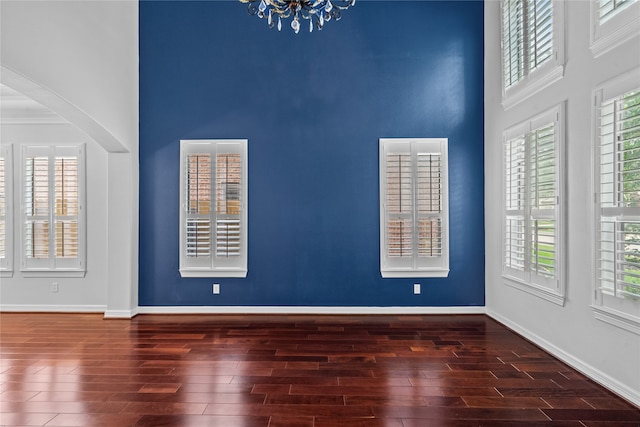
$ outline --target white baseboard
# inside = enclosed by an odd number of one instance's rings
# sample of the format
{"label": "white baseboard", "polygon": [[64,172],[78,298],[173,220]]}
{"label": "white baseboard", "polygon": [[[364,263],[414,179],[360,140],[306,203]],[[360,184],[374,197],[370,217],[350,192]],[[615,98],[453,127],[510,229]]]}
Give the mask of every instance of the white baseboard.
{"label": "white baseboard", "polygon": [[619,396],[640,407],[640,394],[638,390],[635,390],[602,372],[598,369],[586,363],[573,355],[566,352],[550,342],[491,310],[486,310],[486,314],[490,317],[506,326],[543,349],[552,355]]}
{"label": "white baseboard", "polygon": [[485,306],[458,306],[436,307],[325,307],[299,306],[141,306],[131,310],[110,310],[104,306],[65,306],[43,305],[0,305],[0,311],[13,312],[93,312],[104,313],[104,318],[131,318],[139,314],[325,314],[354,315],[361,314],[365,315],[386,314],[396,315],[427,314],[485,314]]}
{"label": "white baseboard", "polygon": [[419,314],[485,314],[485,306],[458,306],[436,307],[324,307],[302,306],[140,306],[136,309],[138,314],[339,314],[343,315],[358,314],[367,314],[371,315],[380,314],[404,315]]}
{"label": "white baseboard", "polygon": [[0,305],[0,312],[89,312],[104,313],[104,318],[131,318],[138,314],[315,314],[364,315],[387,314],[393,315],[430,314],[485,314],[485,306],[457,306],[435,307],[362,307],[338,306],[334,307],[328,306],[321,307],[307,306],[140,306],[131,310],[109,310],[106,306],[46,305],[26,305],[12,304],[10,305]]}
{"label": "white baseboard", "polygon": [[104,313],[107,307],[103,305],[38,305],[16,304],[2,304],[0,307],[0,312],[50,312],[73,313]]}
{"label": "white baseboard", "polygon": [[107,319],[130,319],[139,313],[137,309],[131,310],[112,310],[106,309],[104,312],[104,318]]}

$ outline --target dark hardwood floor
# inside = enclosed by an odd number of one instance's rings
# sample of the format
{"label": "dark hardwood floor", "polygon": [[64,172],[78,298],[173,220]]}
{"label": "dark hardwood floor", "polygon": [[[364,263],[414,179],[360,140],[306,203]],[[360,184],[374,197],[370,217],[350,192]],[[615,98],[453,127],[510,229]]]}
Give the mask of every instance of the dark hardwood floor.
{"label": "dark hardwood floor", "polygon": [[169,426],[278,427],[377,426],[400,427],[448,426],[640,426],[640,411],[484,315],[428,316],[139,315],[131,320],[105,320],[99,314],[33,314],[1,313],[0,318],[0,426]]}

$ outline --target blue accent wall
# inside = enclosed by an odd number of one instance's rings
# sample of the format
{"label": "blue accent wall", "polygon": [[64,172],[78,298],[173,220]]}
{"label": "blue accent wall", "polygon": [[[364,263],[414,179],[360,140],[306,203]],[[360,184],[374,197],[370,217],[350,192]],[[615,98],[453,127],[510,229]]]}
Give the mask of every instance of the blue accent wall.
{"label": "blue accent wall", "polygon": [[[286,22],[281,33],[267,28],[266,21],[248,15],[244,3],[224,1],[140,1],[140,196],[139,305],[321,306],[484,306],[483,85],[483,3],[479,1],[361,1],[344,13],[340,22],[329,21],[323,30],[309,34],[307,24],[296,36]],[[441,279],[381,279],[379,257],[379,169],[378,140],[382,137],[449,137],[450,197],[450,275]],[[179,139],[216,139],[220,138],[248,138],[249,188],[248,274],[246,279],[181,278],[179,272]],[[213,296],[211,283],[221,283],[221,294]],[[413,283],[422,283],[422,295],[413,295]]]}

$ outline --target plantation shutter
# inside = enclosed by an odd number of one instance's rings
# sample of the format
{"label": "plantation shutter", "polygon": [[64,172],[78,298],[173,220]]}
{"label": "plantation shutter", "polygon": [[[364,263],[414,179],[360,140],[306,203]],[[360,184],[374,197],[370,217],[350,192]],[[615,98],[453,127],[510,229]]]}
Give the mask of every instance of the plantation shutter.
{"label": "plantation shutter", "polygon": [[78,257],[78,216],[79,212],[78,183],[78,161],[77,157],[70,155],[57,155],[55,159],[55,213],[54,217],[55,229],[55,253],[57,258],[74,259]]}
{"label": "plantation shutter", "polygon": [[560,284],[558,271],[560,251],[559,203],[560,199],[560,126],[560,108],[554,109],[505,132],[504,153],[504,204],[503,235],[503,273],[510,278],[560,295]]}
{"label": "plantation shutter", "polygon": [[198,260],[203,261],[203,265],[207,265],[210,261],[212,237],[211,228],[211,204],[212,170],[211,153],[201,152],[195,152],[187,154],[186,163],[186,193],[187,197],[186,204],[186,257],[192,259],[194,263]]}
{"label": "plantation shutter", "polygon": [[6,201],[5,178],[5,161],[4,152],[0,152],[0,159],[0,268],[6,268],[6,264],[5,262],[7,254],[6,243]]}
{"label": "plantation shutter", "polygon": [[181,246],[180,271],[183,276],[218,277],[246,277],[247,248],[246,225],[246,140],[182,140],[181,145],[181,197],[182,201],[181,218]]}
{"label": "plantation shutter", "polygon": [[23,151],[23,213],[24,217],[23,230],[23,268],[29,270],[75,270],[83,268],[82,243],[81,237],[83,224],[80,220],[82,210],[80,180],[81,169],[80,162],[84,155],[83,146],[24,146]]}
{"label": "plantation shutter", "polygon": [[392,261],[400,265],[403,259],[408,260],[405,264],[410,266],[409,262],[413,257],[413,177],[410,144],[396,144],[392,151],[386,152],[387,200],[387,215],[386,219],[387,237],[387,257]]}
{"label": "plantation shutter", "polygon": [[241,262],[242,220],[243,201],[242,186],[242,147],[240,143],[231,142],[217,143],[216,150],[216,232],[216,264],[221,267],[240,267],[239,262]]}
{"label": "plantation shutter", "polygon": [[50,267],[49,257],[50,249],[49,239],[50,215],[49,183],[50,179],[49,166],[49,147],[30,147],[25,149],[26,153],[24,160],[24,210],[25,214],[24,231],[24,247],[25,267],[44,268]]}
{"label": "plantation shutter", "polygon": [[534,70],[551,57],[553,53],[553,4],[552,0],[535,0],[528,3],[527,11],[528,33],[529,69]]}
{"label": "plantation shutter", "polygon": [[525,73],[524,62],[524,6],[522,0],[504,0],[503,5],[503,38],[502,42],[503,46],[504,82],[506,88],[510,87],[522,79]]}
{"label": "plantation shutter", "polygon": [[417,151],[417,215],[418,257],[441,257],[443,252],[442,219],[443,180],[442,155],[439,151],[430,152],[427,147],[422,147],[418,144],[418,148],[423,148],[425,152]]}
{"label": "plantation shutter", "polygon": [[596,239],[596,266],[599,289],[605,293],[620,297],[629,296],[640,297],[640,88],[636,88],[620,96],[602,101],[603,93],[598,94],[597,133],[599,142],[597,154],[598,162],[598,217]]}
{"label": "plantation shutter", "polygon": [[11,255],[13,251],[11,238],[12,232],[11,209],[8,205],[8,200],[10,200],[11,192],[10,186],[12,179],[12,158],[11,145],[6,144],[0,147],[0,270],[12,270],[12,259]]}
{"label": "plantation shutter", "polygon": [[556,207],[558,200],[557,189],[556,152],[556,142],[554,121],[535,129],[529,134],[530,166],[529,192],[530,204],[529,208],[530,234],[530,267],[532,283],[552,287],[556,286],[556,244],[557,240],[556,231]]}
{"label": "plantation shutter", "polygon": [[504,88],[507,89],[524,79],[532,72],[554,57],[554,19],[553,0],[504,0],[502,6],[502,41],[504,84]]}
{"label": "plantation shutter", "polygon": [[506,142],[504,147],[505,163],[505,209],[506,216],[505,223],[504,252],[504,267],[515,277],[524,278],[525,264],[525,217],[526,197],[525,188],[526,182],[525,137],[521,135]]}
{"label": "plantation shutter", "polygon": [[447,202],[446,140],[422,139],[381,139],[381,268],[383,277],[409,277],[446,276],[448,272],[448,230],[446,206]]}

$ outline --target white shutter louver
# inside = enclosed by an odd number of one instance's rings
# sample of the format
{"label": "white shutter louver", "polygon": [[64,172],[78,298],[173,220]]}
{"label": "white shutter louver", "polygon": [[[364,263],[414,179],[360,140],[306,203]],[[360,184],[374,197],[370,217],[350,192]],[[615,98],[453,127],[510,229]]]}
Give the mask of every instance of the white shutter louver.
{"label": "white shutter louver", "polygon": [[525,268],[525,226],[524,222],[525,208],[525,137],[519,137],[508,141],[505,145],[505,192],[506,212],[504,250],[504,258],[505,267],[523,272]]}
{"label": "white shutter louver", "polygon": [[412,221],[409,219],[396,218],[387,220],[388,225],[387,230],[388,235],[387,246],[388,256],[392,258],[396,257],[405,258],[403,257],[411,258],[413,254],[412,250],[413,244],[413,228]]}
{"label": "white shutter louver", "polygon": [[442,170],[441,157],[440,153],[418,153],[417,158],[417,177],[418,229],[418,257],[440,257],[442,254],[442,225],[440,216],[442,212]]}
{"label": "white shutter louver", "polygon": [[23,146],[22,168],[22,210],[24,217],[22,229],[22,270],[27,271],[64,271],[74,275],[84,275],[84,215],[83,211],[84,151],[82,144],[75,146]]}
{"label": "white shutter louver", "polygon": [[503,48],[504,78],[504,86],[508,88],[522,79],[524,75],[524,11],[522,0],[505,0],[503,4],[503,38],[502,42]]}
{"label": "white shutter louver", "polygon": [[41,259],[49,259],[49,158],[46,156],[30,156],[25,159],[24,172],[24,180],[25,186],[24,190],[25,198],[24,202],[26,215],[24,227],[26,237],[24,243],[26,258]]}
{"label": "white shutter louver", "polygon": [[640,297],[640,88],[628,92],[618,97],[601,102],[598,115],[599,163],[599,198],[597,238],[597,255],[596,264],[599,289],[606,293],[621,297],[627,296]]}
{"label": "white shutter louver", "polygon": [[555,242],[556,173],[555,154],[555,139],[554,124],[551,123],[533,131],[530,135],[530,144],[531,156],[530,167],[531,175],[530,179],[531,227],[531,268],[533,272],[539,275],[551,278],[555,277]]}
{"label": "white shutter louver", "polygon": [[381,270],[383,277],[443,277],[448,275],[448,252],[447,248],[448,222],[446,185],[446,139],[380,139],[381,240]]}
{"label": "white shutter louver", "polygon": [[211,176],[212,172],[211,167],[211,155],[207,153],[195,153],[187,155],[186,164],[187,173],[186,182],[187,186],[186,190],[187,198],[186,202],[187,206],[186,231],[186,256],[190,258],[195,257],[209,257],[211,253]]}
{"label": "white shutter louver", "polygon": [[216,155],[216,204],[217,208],[216,227],[216,256],[221,257],[227,257],[240,256],[241,234],[240,213],[241,215],[241,179],[242,173],[241,156],[238,154],[230,154],[222,153]]}
{"label": "white shutter louver", "polygon": [[246,180],[246,140],[181,140],[181,197],[182,201],[181,218],[181,244],[180,272],[183,277],[246,277],[247,253],[246,223],[247,219],[246,204],[247,185]]}
{"label": "white shutter louver", "polygon": [[78,187],[78,160],[74,157],[56,157],[55,162],[55,225],[56,257],[61,258],[76,258],[78,255],[78,218],[79,210]]}
{"label": "white shutter louver", "polygon": [[528,38],[529,42],[528,46],[529,54],[529,58],[528,62],[530,70],[536,69],[553,55],[553,5],[552,0],[536,0],[528,4],[527,16],[528,14]]}
{"label": "white shutter louver", "polygon": [[2,144],[0,147],[0,274],[10,277],[13,271],[13,255],[14,251],[13,246],[13,203],[11,203],[13,199],[13,157],[11,144]]}
{"label": "white shutter louver", "polygon": [[[7,231],[6,222],[7,212],[6,201],[5,166],[5,159],[3,152],[0,158],[0,259],[2,263],[6,259],[8,251],[6,248],[7,237],[6,239]],[[7,266],[0,264],[0,269]]]}
{"label": "white shutter louver", "polygon": [[413,254],[413,225],[412,221],[413,201],[412,166],[410,153],[388,153],[386,165],[387,183],[387,206],[388,214],[387,225],[388,241],[387,248],[389,257],[411,258]]}

